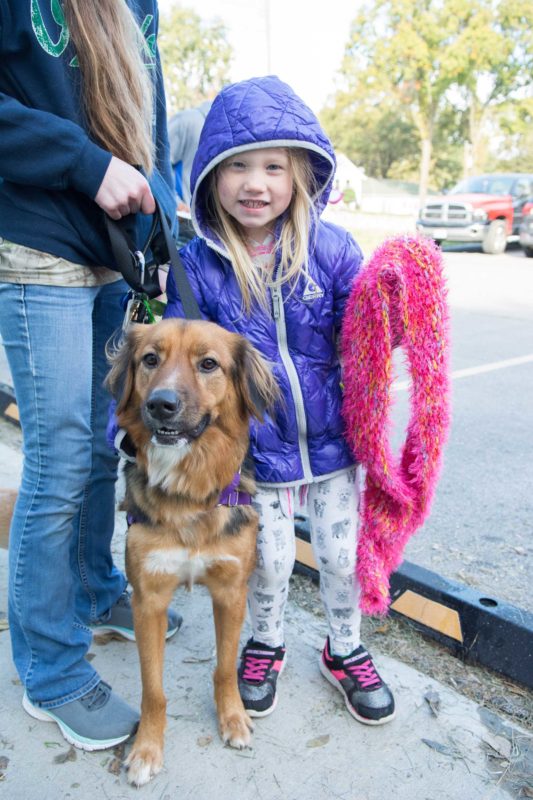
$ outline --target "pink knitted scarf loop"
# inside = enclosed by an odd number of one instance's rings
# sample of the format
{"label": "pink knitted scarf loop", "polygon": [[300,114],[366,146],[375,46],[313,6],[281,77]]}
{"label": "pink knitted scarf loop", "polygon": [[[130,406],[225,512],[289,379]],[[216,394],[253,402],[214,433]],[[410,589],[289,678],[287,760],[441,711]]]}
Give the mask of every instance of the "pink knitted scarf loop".
{"label": "pink knitted scarf loop", "polygon": [[[449,348],[449,320],[441,252],[433,243],[421,237],[397,237],[386,241],[377,249],[356,280],[346,306],[341,339],[344,389],[343,413],[348,441],[356,457],[366,469],[357,550],[357,572],[361,587],[361,610],[368,614],[385,614],[389,605],[389,577],[401,561],[406,541],[422,524],[428,515],[439,473],[450,421],[448,356]],[[410,417],[400,456],[394,456],[389,443],[391,427],[389,416],[393,389],[392,349],[399,344],[404,350],[411,378],[410,397]]]}

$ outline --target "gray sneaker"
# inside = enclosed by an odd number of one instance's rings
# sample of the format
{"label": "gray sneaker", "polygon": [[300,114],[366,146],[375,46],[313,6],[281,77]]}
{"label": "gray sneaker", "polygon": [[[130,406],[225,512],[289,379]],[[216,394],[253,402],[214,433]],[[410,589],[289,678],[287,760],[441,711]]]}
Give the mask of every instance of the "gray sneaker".
{"label": "gray sneaker", "polygon": [[90,692],[80,698],[53,709],[42,708],[32,703],[25,692],[22,701],[23,708],[29,715],[38,720],[57,723],[64,738],[71,744],[80,749],[88,751],[101,750],[113,747],[128,739],[137,729],[140,717],[138,713],[112,691],[110,686],[101,680]]}
{"label": "gray sneaker", "polygon": [[[130,641],[136,641],[133,622],[133,611],[131,605],[131,594],[125,589],[116,602],[102,619],[98,622],[92,623],[90,627],[94,634],[115,633]],[[167,640],[177,633],[183,622],[183,618],[174,609],[169,608],[167,613],[168,619],[166,638]]]}

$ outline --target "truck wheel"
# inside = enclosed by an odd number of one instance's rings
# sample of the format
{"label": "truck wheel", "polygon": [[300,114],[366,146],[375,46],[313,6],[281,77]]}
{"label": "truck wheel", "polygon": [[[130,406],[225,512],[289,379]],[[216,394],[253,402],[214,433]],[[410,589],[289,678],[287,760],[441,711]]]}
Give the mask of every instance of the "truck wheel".
{"label": "truck wheel", "polygon": [[526,256],[529,258],[533,258],[533,248],[531,247],[524,247],[524,251]]}
{"label": "truck wheel", "polygon": [[490,224],[484,238],[482,245],[483,252],[489,254],[500,254],[504,252],[506,247],[507,241],[506,228],[505,221],[501,220],[493,220]]}

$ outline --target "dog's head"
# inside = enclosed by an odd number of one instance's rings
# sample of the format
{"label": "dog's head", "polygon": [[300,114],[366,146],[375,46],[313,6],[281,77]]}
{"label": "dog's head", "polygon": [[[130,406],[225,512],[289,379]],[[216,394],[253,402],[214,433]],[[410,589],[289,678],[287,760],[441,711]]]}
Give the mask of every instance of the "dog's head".
{"label": "dog's head", "polygon": [[193,443],[214,427],[227,430],[247,428],[250,416],[261,418],[264,408],[272,406],[277,396],[277,386],[262,357],[244,338],[210,322],[170,319],[151,326],[132,325],[118,348],[110,354],[111,368],[106,384],[117,401],[116,413],[119,424],[128,431],[137,445],[150,441],[159,446],[180,446]]}

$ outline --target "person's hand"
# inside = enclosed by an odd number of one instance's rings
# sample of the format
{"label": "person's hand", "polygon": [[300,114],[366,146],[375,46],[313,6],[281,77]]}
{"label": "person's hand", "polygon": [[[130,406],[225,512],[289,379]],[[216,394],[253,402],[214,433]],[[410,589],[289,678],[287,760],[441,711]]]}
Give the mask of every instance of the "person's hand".
{"label": "person's hand", "polygon": [[138,170],[116,157],[112,158],[95,198],[95,202],[114,220],[118,220],[130,214],[140,212],[147,214],[153,214],[156,208],[154,199],[148,182]]}

